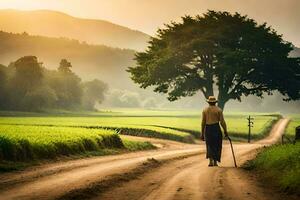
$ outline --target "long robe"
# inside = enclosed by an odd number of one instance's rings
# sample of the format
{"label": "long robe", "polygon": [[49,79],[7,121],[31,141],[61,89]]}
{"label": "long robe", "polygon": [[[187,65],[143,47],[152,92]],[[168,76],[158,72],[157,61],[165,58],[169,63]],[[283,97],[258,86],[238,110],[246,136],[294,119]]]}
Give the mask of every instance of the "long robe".
{"label": "long robe", "polygon": [[219,123],[214,123],[216,124],[206,125],[205,128],[205,137],[207,153],[206,154],[206,158],[210,158],[212,159],[220,162],[221,161],[222,143],[222,134]]}

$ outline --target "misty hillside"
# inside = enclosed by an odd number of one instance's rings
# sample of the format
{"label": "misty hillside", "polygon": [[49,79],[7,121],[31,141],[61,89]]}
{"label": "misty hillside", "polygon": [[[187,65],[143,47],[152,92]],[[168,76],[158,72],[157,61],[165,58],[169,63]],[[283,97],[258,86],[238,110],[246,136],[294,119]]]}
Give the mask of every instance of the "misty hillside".
{"label": "misty hillside", "polygon": [[[26,55],[34,55],[38,57],[39,61],[43,62],[45,67],[52,69],[58,68],[60,60],[64,58],[68,59],[73,65],[73,71],[85,80],[90,80],[97,78],[107,83],[112,91],[111,98],[108,98],[104,105],[112,106],[112,104],[117,106],[125,102],[126,107],[128,102],[136,102],[129,106],[137,107],[146,104],[150,104],[152,108],[158,106],[161,108],[195,108],[200,109],[206,105],[202,95],[199,94],[195,96],[187,98],[171,103],[167,101],[165,96],[153,92],[150,88],[146,90],[141,89],[129,78],[129,74],[125,71],[128,66],[134,65],[134,55],[135,51],[123,49],[113,48],[101,45],[90,45],[74,40],[63,38],[54,38],[39,36],[31,36],[27,34],[16,34],[0,32],[0,64],[8,65],[10,62],[15,61],[19,58]],[[236,110],[270,112],[276,111],[287,112],[300,112],[299,101],[288,103],[282,101],[282,97],[278,94],[270,97],[267,97],[263,100],[256,97],[248,97],[241,103],[234,101],[229,102],[226,107],[232,111]],[[300,56],[300,49],[296,48],[291,54],[293,56]],[[119,89],[116,91],[113,89]]]}
{"label": "misty hillside", "polygon": [[114,47],[135,49],[136,50],[142,50],[144,49],[149,38],[149,36],[139,31],[131,30],[131,29],[102,20],[97,20],[77,18],[60,12],[47,10],[27,11],[9,10],[0,10],[0,30],[7,32],[19,33],[26,32],[32,35],[40,35],[52,37],[66,37],[93,44],[101,44]]}
{"label": "misty hillside", "polygon": [[45,67],[52,69],[57,68],[61,59],[66,58],[71,62],[73,66],[72,70],[84,79],[88,79],[97,78],[103,80],[113,86],[117,87],[121,86],[128,87],[133,85],[128,76],[128,73],[125,71],[127,67],[133,65],[134,63],[133,59],[135,51],[126,49],[113,48],[101,45],[90,45],[74,40],[62,38],[54,38],[39,36],[31,36],[27,34],[13,34],[0,31],[0,63],[6,65],[25,55],[33,55],[38,57],[39,61],[43,62]]}

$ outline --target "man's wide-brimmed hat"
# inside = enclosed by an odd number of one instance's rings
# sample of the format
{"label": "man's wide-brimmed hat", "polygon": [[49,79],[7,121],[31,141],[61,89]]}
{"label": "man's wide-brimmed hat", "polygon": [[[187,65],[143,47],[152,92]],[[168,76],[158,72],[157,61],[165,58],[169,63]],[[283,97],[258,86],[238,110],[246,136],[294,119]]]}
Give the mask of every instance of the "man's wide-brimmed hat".
{"label": "man's wide-brimmed hat", "polygon": [[205,100],[209,103],[213,103],[217,102],[217,99],[213,96],[209,96],[207,100]]}

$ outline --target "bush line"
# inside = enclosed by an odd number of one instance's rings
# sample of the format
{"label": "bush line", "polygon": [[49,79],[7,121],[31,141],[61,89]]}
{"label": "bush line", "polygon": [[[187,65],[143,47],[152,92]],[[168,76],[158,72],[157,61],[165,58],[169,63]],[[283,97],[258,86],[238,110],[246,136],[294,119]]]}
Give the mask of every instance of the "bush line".
{"label": "bush line", "polygon": [[189,134],[185,136],[177,135],[170,133],[164,132],[160,132],[152,130],[140,128],[125,128],[127,127],[121,128],[114,127],[98,126],[79,126],[83,128],[97,129],[101,129],[114,130],[123,135],[129,135],[133,136],[146,137],[155,138],[172,140],[187,143],[195,143],[194,138],[194,136]]}
{"label": "bush line", "polygon": [[19,139],[21,140],[7,138],[0,135],[0,160],[17,161],[27,161],[39,159],[51,159],[56,157],[60,155],[67,156],[77,154],[81,154],[86,152],[95,151],[100,151],[107,148],[110,149],[118,148],[121,149],[125,147],[121,139],[117,133],[107,135],[99,135],[102,137],[92,138],[85,138],[78,142],[61,142],[57,141],[44,145],[35,144],[26,139]]}

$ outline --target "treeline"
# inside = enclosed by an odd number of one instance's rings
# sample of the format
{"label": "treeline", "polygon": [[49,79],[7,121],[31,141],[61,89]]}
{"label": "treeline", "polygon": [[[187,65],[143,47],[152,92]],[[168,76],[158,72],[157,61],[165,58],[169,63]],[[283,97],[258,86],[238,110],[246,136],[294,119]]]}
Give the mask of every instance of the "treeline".
{"label": "treeline", "polygon": [[91,81],[83,82],[72,70],[72,65],[67,59],[62,59],[56,70],[47,70],[38,60],[36,56],[25,56],[9,64],[9,66],[0,65],[0,109],[5,110],[36,111],[40,111],[44,109],[80,109],[93,110],[96,103],[101,103],[104,99],[104,95],[108,88],[107,84],[97,79]]}

